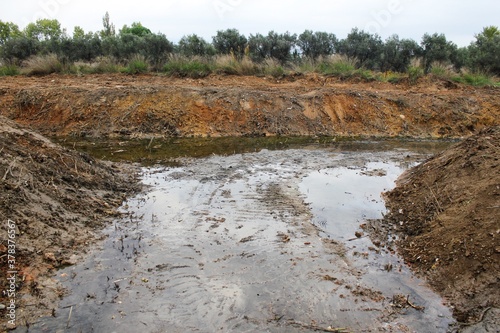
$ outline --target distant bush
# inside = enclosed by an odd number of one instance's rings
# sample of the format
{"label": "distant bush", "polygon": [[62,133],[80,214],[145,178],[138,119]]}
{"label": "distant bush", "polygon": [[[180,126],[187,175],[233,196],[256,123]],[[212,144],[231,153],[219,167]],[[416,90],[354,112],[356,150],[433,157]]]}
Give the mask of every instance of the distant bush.
{"label": "distant bush", "polygon": [[440,62],[433,62],[431,66],[430,73],[434,76],[443,79],[449,79],[452,77],[456,74],[453,70],[451,65],[449,65],[449,66],[444,63]]}
{"label": "distant bush", "polygon": [[327,75],[332,75],[337,76],[343,78],[349,78],[353,76],[356,72],[356,59],[350,59],[345,56],[337,55],[327,57],[325,58],[321,58],[317,66],[317,71],[322,74]]}
{"label": "distant bush", "polygon": [[19,73],[19,68],[13,65],[6,65],[4,66],[0,66],[0,76],[11,76],[18,75]]}
{"label": "distant bush", "polygon": [[63,70],[63,65],[55,54],[50,54],[42,56],[34,56],[25,61],[22,71],[23,74],[30,75],[48,75],[54,73],[61,73]]}
{"label": "distant bush", "polygon": [[474,86],[487,86],[498,85],[498,81],[496,84],[493,79],[493,78],[485,74],[481,73],[463,73],[462,75],[454,77],[453,80],[456,82],[462,83]]}
{"label": "distant bush", "polygon": [[129,74],[137,74],[144,73],[148,72],[149,66],[144,56],[140,55],[134,55],[130,60],[127,67],[125,68],[125,72]]}
{"label": "distant bush", "polygon": [[262,69],[252,61],[248,56],[244,56],[240,59],[232,54],[227,54],[229,55],[224,55],[215,57],[214,64],[217,73],[237,75],[254,75],[262,73]]}
{"label": "distant bush", "polygon": [[212,66],[205,60],[203,58],[197,57],[190,58],[181,56],[171,56],[166,64],[164,65],[163,70],[166,74],[173,76],[185,77],[198,78],[206,77],[212,73]]}
{"label": "distant bush", "polygon": [[413,64],[409,66],[408,71],[408,75],[410,83],[411,84],[416,84],[420,78],[424,76],[424,72],[423,68],[419,66],[416,66]]}
{"label": "distant bush", "polygon": [[269,75],[270,75],[276,78],[281,77],[285,75],[285,70],[283,66],[281,65],[279,61],[272,58],[268,58],[262,63],[263,68],[262,70],[264,74]]}

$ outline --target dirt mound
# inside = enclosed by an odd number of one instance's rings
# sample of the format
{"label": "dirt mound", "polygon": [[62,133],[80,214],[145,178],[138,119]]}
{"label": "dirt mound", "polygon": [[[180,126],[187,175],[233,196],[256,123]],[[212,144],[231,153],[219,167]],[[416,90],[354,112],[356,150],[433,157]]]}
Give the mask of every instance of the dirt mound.
{"label": "dirt mound", "polygon": [[[0,211],[3,226],[0,247],[0,290],[12,289],[7,278],[13,275],[8,271],[18,271],[15,281],[15,298],[5,294],[0,295],[0,304],[9,305],[11,300],[16,300],[16,323],[24,323],[27,316],[31,321],[40,313],[49,314],[53,307],[52,302],[58,298],[58,292],[47,277],[46,273],[57,267],[74,264],[76,255],[89,245],[96,235],[93,231],[101,227],[106,218],[117,215],[116,209],[121,203],[127,193],[136,189],[131,166],[126,170],[115,165],[103,164],[84,154],[62,148],[43,137],[20,127],[10,120],[0,117]],[[0,310],[2,318],[6,318],[6,308]],[[8,324],[3,320],[2,325]]]}
{"label": "dirt mound", "polygon": [[385,217],[400,231],[399,249],[407,261],[417,270],[427,276],[433,287],[448,299],[454,307],[456,318],[462,322],[474,322],[480,320],[490,307],[500,307],[500,127],[496,126],[482,131],[403,174],[398,181],[395,189],[385,195],[390,213]]}
{"label": "dirt mound", "polygon": [[416,85],[375,82],[345,82],[334,78],[315,75],[291,76],[282,79],[248,76],[212,76],[198,80],[173,78],[156,75],[133,76],[121,75],[100,75],[76,76],[55,75],[44,77],[0,77],[0,114],[23,124],[27,124],[44,135],[67,135],[101,137],[106,136],[130,136],[135,137],[164,136],[169,137],[214,136],[312,135],[446,137],[466,137],[487,126],[499,125],[500,113],[500,96],[498,88],[477,88],[449,83],[438,79],[423,81]]}

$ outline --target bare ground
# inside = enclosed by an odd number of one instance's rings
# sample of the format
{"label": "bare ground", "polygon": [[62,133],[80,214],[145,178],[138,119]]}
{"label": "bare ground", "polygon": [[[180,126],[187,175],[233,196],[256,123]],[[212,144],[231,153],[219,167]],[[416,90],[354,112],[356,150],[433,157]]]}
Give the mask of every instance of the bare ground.
{"label": "bare ground", "polygon": [[[152,76],[97,75],[83,77],[61,76],[0,78],[0,114],[16,121],[0,118],[0,157],[1,197],[0,210],[3,219],[16,221],[18,239],[24,239],[16,245],[16,263],[19,274],[17,292],[22,295],[19,307],[27,310],[18,313],[18,319],[49,312],[44,303],[59,297],[49,279],[39,279],[54,269],[75,263],[80,250],[90,247],[107,217],[117,215],[115,211],[127,194],[135,190],[130,168],[100,162],[79,153],[61,148],[43,137],[18,125],[24,124],[45,135],[66,136],[219,136],[265,135],[322,135],[444,137],[467,137],[482,130],[481,134],[469,139],[412,170],[400,179],[398,188],[387,194],[391,214],[386,218],[401,231],[400,251],[414,268],[427,277],[434,287],[454,304],[457,320],[471,324],[492,316],[499,307],[499,203],[500,183],[498,167],[500,131],[497,126],[500,118],[500,96],[498,88],[473,88],[431,78],[414,86],[404,84],[340,82],[333,78],[314,76],[292,76],[279,80],[267,78],[214,76],[201,80],[177,79]],[[3,230],[0,247],[3,262],[7,259],[7,231]],[[6,264],[2,262],[1,287],[5,289]]]}
{"label": "bare ground", "polygon": [[458,321],[469,324],[481,321],[487,312],[500,307],[500,172],[499,168],[500,150],[500,126],[486,129],[425,162],[401,176],[395,189],[386,194],[387,204],[391,212],[386,218],[388,222],[396,227],[401,237],[398,243],[400,252],[415,270],[426,276],[436,290],[450,300],[454,307],[454,313]]}
{"label": "bare ground", "polygon": [[[2,228],[0,248],[0,289],[5,291],[12,289],[6,278],[13,276],[7,271],[18,271],[15,281],[16,305],[16,322],[20,323],[39,314],[50,315],[51,305],[63,293],[46,279],[54,269],[74,264],[82,250],[91,249],[94,241],[101,236],[99,231],[108,218],[119,215],[116,210],[128,194],[139,188],[133,180],[133,167],[129,166],[110,165],[97,161],[85,154],[65,149],[38,134],[23,128],[4,117],[0,117],[0,214],[2,218]],[[12,298],[4,293],[0,296],[0,304],[9,305]],[[15,230],[15,236],[8,242],[9,229]],[[2,320],[0,330],[6,329],[7,320]],[[6,318],[6,309],[1,309],[2,318]],[[8,220],[12,221],[15,227],[9,228]]]}
{"label": "bare ground", "polygon": [[416,85],[375,82],[344,82],[335,78],[312,75],[293,75],[280,79],[262,77],[214,76],[199,80],[170,78],[162,76],[90,75],[81,77],[56,75],[43,77],[0,77],[0,114],[30,126],[44,135],[57,136],[71,135],[100,137],[105,136],[221,136],[302,135],[382,136],[439,137],[466,137],[485,127],[498,124],[500,117],[500,99],[499,88],[475,88],[429,77]]}

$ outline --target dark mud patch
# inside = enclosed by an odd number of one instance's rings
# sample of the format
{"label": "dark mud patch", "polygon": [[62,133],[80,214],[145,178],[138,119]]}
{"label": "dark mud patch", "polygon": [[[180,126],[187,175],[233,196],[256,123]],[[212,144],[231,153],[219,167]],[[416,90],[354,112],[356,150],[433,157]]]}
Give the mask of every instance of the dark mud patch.
{"label": "dark mud patch", "polygon": [[[136,191],[139,187],[134,179],[134,168],[100,162],[86,154],[62,148],[49,140],[2,117],[0,121],[0,211],[2,227],[0,250],[0,287],[4,292],[0,295],[1,317],[6,319],[11,301],[15,301],[15,324],[26,325],[41,315],[51,315],[64,291],[50,278],[56,269],[76,263],[82,251],[90,249],[97,238],[101,237],[100,232],[106,221],[120,215],[117,210],[127,195]],[[7,320],[1,320],[0,331],[15,325],[7,325]]]}
{"label": "dark mud patch", "polygon": [[[435,156],[416,167],[407,171],[397,182],[398,186],[386,194],[390,211],[385,220],[400,237],[397,243],[400,252],[413,269],[428,278],[433,287],[453,304],[455,317],[469,329],[471,324],[479,323],[472,331],[486,331],[479,327],[490,312],[497,313],[500,304],[500,127],[494,127],[485,130]],[[497,332],[500,328],[497,319],[496,324],[486,323]]]}

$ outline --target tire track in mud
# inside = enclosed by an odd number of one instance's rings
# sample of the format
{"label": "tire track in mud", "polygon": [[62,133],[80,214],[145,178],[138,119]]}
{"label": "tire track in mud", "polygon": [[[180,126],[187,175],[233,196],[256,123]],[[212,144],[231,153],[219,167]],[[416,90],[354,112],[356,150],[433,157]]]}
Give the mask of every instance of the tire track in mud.
{"label": "tire track in mud", "polygon": [[[119,282],[106,298],[96,295],[94,300],[72,300],[88,310],[74,312],[72,321],[75,329],[92,327],[97,331],[136,332],[139,326],[150,332],[252,332],[261,331],[284,332],[309,332],[318,327],[346,327],[355,332],[375,332],[381,329],[403,332],[412,325],[391,307],[388,293],[382,294],[377,285],[363,278],[363,269],[353,263],[347,247],[343,242],[319,238],[317,227],[312,225],[312,210],[306,205],[298,185],[304,175],[332,166],[336,159],[343,159],[342,163],[365,165],[373,155],[339,157],[325,151],[301,150],[269,152],[200,159],[178,168],[162,169],[144,169],[144,183],[151,186],[147,193],[129,200],[127,209],[133,214],[129,222],[121,225],[122,231],[109,233],[118,253],[113,262],[104,262],[113,282],[123,275],[128,279]],[[427,314],[411,313],[411,319],[417,321],[416,328],[430,321]],[[91,273],[76,269],[75,274],[88,280],[94,278]],[[123,234],[127,235],[124,253],[119,253],[123,242]],[[77,286],[72,293],[86,293]]]}

